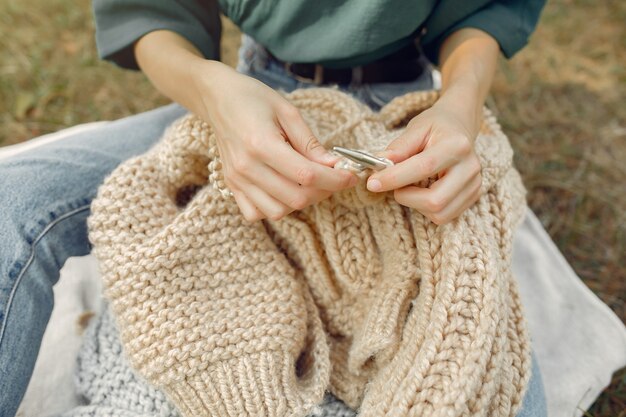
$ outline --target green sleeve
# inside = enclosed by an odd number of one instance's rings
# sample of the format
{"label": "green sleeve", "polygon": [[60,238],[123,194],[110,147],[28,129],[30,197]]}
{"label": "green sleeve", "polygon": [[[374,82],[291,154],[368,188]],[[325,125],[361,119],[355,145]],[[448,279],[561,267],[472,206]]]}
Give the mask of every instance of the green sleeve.
{"label": "green sleeve", "polygon": [[111,61],[122,67],[132,69],[138,69],[133,50],[134,42],[149,32],[157,30],[170,30],[179,34],[188,40],[198,48],[206,58],[219,59],[219,47],[221,28],[218,5],[216,1],[179,0],[93,0],[93,10],[96,27],[96,42],[99,55],[102,59]]}
{"label": "green sleeve", "polygon": [[501,0],[489,3],[446,29],[434,39],[424,45],[424,52],[433,63],[438,64],[439,50],[444,40],[452,33],[463,28],[477,28],[491,35],[499,44],[501,50],[506,57],[510,58],[527,44],[530,36],[536,27],[540,13],[545,4],[545,0]]}

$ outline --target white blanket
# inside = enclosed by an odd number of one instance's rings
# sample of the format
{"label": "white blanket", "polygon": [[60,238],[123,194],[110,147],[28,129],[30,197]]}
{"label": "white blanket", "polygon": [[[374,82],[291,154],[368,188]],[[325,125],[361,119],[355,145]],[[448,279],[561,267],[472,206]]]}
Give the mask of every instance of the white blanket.
{"label": "white blanket", "polygon": [[[580,417],[610,382],[612,373],[626,365],[626,327],[614,313],[583,284],[554,244],[534,214],[530,210],[515,236],[513,255],[513,270],[519,282],[526,315],[529,323],[532,341],[543,376],[550,417]],[[94,257],[70,258],[62,269],[60,282],[54,287],[55,307],[43,340],[42,346],[32,379],[18,415],[24,417],[47,416],[67,410],[79,404],[80,400],[74,393],[73,378],[74,360],[81,342],[78,320],[84,312],[98,311],[100,303],[100,282]],[[91,128],[95,125],[85,125],[41,138],[23,145],[0,149],[0,158],[7,157],[39,144],[61,139],[71,133]]]}

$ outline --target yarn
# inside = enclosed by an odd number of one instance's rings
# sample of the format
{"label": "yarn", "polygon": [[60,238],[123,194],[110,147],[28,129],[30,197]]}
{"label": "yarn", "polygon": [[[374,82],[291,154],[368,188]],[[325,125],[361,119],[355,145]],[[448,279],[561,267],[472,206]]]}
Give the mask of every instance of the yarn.
{"label": "yarn", "polygon": [[[451,224],[435,225],[417,211],[396,203],[392,192],[372,193],[366,187],[367,172],[359,175],[359,184],[277,221],[246,222],[225,184],[213,128],[196,116],[188,115],[177,121],[151,150],[120,165],[99,189],[88,222],[95,255],[99,259],[105,285],[128,361],[141,376],[162,390],[183,416],[304,416],[317,410],[327,390],[362,416],[515,416],[530,378],[530,347],[517,288],[511,269],[512,234],[526,210],[524,186],[512,163],[512,148],[488,110],[474,148],[482,164],[482,197]],[[306,89],[286,95],[327,149],[333,145],[379,152],[404,129],[404,123],[433,103],[437,93],[411,93],[394,100],[377,113],[337,89]],[[421,181],[426,187],[434,178]]]}
{"label": "yarn", "polygon": [[[100,313],[89,322],[78,356],[75,374],[75,382],[77,393],[87,400],[88,404],[79,406],[65,412],[57,417],[180,417],[175,407],[166,397],[164,393],[150,384],[134,372],[125,357],[111,310],[106,304]],[[326,393],[324,399],[316,412],[312,413],[309,417],[355,417],[355,412],[330,393]]]}
{"label": "yarn", "polygon": [[77,364],[75,372],[75,384],[77,388],[77,393],[89,401],[87,405],[77,407],[64,413],[58,417],[179,417],[175,407],[167,399],[164,393],[145,381],[133,371],[126,360],[114,321],[109,309],[105,307],[102,313],[91,319],[83,338],[83,342],[78,353]]}

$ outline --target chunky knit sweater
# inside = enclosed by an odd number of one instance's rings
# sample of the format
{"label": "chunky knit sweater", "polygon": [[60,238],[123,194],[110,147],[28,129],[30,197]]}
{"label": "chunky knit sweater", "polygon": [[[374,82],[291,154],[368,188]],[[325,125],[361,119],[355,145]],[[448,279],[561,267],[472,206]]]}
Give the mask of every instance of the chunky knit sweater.
{"label": "chunky knit sweater", "polygon": [[[518,173],[512,165],[512,148],[492,116],[486,110],[483,126],[474,146],[482,164],[483,194],[477,203],[452,222],[438,227],[418,212],[395,203],[392,192],[371,194],[365,187],[367,172],[360,174],[361,183],[277,221],[247,222],[225,186],[213,128],[192,114],[177,121],[151,150],[122,164],[106,179],[91,207],[90,234],[127,358],[139,374],[164,391],[183,416],[305,416],[322,401],[326,389],[364,416],[514,416],[519,409],[530,375],[530,349],[516,284],[511,272],[512,235],[525,211],[525,191]],[[327,149],[335,145],[372,151],[381,150],[402,131],[405,122],[434,102],[436,93],[414,93],[395,99],[377,114],[337,89],[300,90],[287,95]]]}

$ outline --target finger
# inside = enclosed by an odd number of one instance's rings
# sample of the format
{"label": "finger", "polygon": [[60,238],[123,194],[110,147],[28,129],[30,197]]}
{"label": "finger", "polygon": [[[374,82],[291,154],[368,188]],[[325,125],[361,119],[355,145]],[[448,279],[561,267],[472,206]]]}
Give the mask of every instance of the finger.
{"label": "finger", "polygon": [[395,163],[401,162],[422,151],[426,142],[425,139],[430,135],[430,127],[415,124],[408,128],[399,136],[390,143],[388,145],[385,150],[376,154],[376,155],[390,159]]}
{"label": "finger", "polygon": [[481,183],[480,179],[475,179],[473,183],[465,189],[458,199],[456,199],[442,212],[435,216],[431,217],[432,221],[438,224],[442,224],[453,220],[457,218],[466,210],[475,204],[481,195],[481,191],[480,187]]}
{"label": "finger", "polygon": [[340,160],[339,156],[331,154],[319,141],[307,125],[297,109],[294,107],[286,107],[288,108],[278,115],[280,124],[287,136],[290,143],[297,151],[308,159],[331,167]]}
{"label": "finger", "polygon": [[380,192],[397,189],[405,186],[417,183],[422,180],[433,176],[452,165],[457,160],[451,157],[450,147],[446,142],[442,141],[437,143],[421,152],[395,165],[373,174],[368,179],[367,186],[368,190],[375,192]]}
{"label": "finger", "polygon": [[259,220],[265,217],[250,201],[242,191],[237,188],[233,187],[228,187],[230,188],[237,203],[245,219],[251,222]]}
{"label": "finger", "polygon": [[315,188],[299,185],[283,176],[268,165],[255,165],[250,171],[246,173],[248,179],[275,199],[294,210],[300,210],[312,204],[319,199],[323,198],[326,193]]}
{"label": "finger", "polygon": [[430,220],[439,225],[447,223],[459,217],[462,213],[473,205],[480,198],[480,192],[481,178],[475,178],[445,209],[437,213],[430,213],[426,215]]}
{"label": "finger", "polygon": [[278,220],[293,210],[275,199],[262,189],[251,183],[239,184],[239,187],[250,201],[263,215],[263,216],[273,220]]}
{"label": "finger", "polygon": [[429,213],[434,214],[443,212],[450,204],[472,186],[476,179],[480,182],[480,175],[465,175],[469,172],[462,167],[456,166],[449,170],[447,174],[432,184],[430,188],[426,188],[410,186],[396,190],[394,196],[400,204],[406,205],[414,208],[423,213]]}
{"label": "finger", "polygon": [[315,162],[308,159],[293,148],[289,143],[285,142],[281,139],[277,139],[271,142],[277,146],[266,147],[266,153],[263,157],[264,162],[288,179],[301,185],[329,191],[338,191],[355,185],[358,181],[358,177],[349,171],[344,169],[335,169]]}
{"label": "finger", "polygon": [[477,157],[467,159],[445,170],[445,174],[443,175],[428,188],[432,191],[430,198],[430,203],[434,210],[438,212],[442,211],[478,177],[481,182],[480,164]]}

